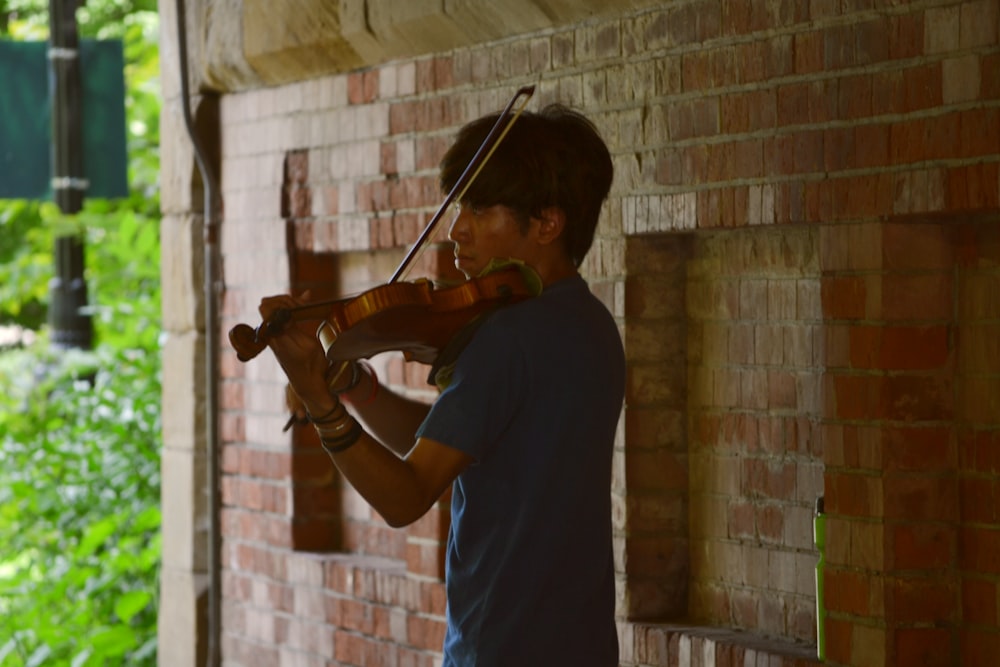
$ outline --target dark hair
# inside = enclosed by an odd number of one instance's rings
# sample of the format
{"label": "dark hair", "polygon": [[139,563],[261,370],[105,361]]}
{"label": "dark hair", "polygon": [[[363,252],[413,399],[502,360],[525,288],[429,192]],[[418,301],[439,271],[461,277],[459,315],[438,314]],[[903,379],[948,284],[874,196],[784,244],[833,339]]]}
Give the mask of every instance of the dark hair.
{"label": "dark hair", "polygon": [[[537,112],[526,111],[521,114],[462,199],[462,206],[487,207],[499,204],[507,206],[522,218],[522,228],[526,229],[529,217],[538,216],[546,207],[558,207],[566,215],[566,225],[561,238],[571,260],[578,266],[591,246],[602,205],[609,192],[613,174],[613,167],[608,149],[592,122],[582,115],[562,105],[552,104]],[[492,114],[471,122],[463,127],[441,162],[440,183],[444,191],[450,191],[497,120],[499,114]]]}

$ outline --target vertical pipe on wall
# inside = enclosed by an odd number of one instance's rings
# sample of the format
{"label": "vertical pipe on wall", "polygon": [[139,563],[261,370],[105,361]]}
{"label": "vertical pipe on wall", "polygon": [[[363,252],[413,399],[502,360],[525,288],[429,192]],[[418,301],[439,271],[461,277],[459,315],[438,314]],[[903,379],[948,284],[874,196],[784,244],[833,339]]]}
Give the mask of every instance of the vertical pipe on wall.
{"label": "vertical pipe on wall", "polygon": [[209,585],[207,605],[208,645],[206,667],[216,667],[221,664],[221,570],[220,559],[221,541],[218,522],[220,501],[218,463],[219,440],[217,427],[218,397],[217,387],[219,374],[217,359],[218,341],[216,279],[218,250],[217,245],[218,231],[217,210],[218,184],[201,141],[195,129],[191,113],[187,53],[185,0],[177,0],[177,22],[181,88],[181,103],[185,126],[194,148],[197,165],[203,181],[204,198],[203,209],[205,332],[205,361],[206,479],[208,487],[208,567]]}

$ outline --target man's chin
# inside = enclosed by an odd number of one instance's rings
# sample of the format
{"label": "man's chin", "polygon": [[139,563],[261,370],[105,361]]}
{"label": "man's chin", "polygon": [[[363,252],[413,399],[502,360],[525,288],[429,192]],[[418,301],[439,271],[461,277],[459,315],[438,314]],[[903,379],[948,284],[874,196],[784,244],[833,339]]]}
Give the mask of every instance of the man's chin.
{"label": "man's chin", "polygon": [[477,274],[477,271],[469,259],[457,257],[454,263],[455,267],[466,276],[467,279],[471,278]]}

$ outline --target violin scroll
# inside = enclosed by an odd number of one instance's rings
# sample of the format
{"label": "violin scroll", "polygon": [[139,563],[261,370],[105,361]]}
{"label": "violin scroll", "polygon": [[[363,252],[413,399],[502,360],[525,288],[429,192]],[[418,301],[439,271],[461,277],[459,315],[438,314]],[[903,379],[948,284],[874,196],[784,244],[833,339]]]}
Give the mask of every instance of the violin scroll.
{"label": "violin scroll", "polygon": [[245,362],[249,361],[257,356],[267,347],[266,342],[259,340],[256,330],[249,325],[240,323],[234,326],[229,332],[228,336],[231,345],[237,353],[237,357],[241,362]]}
{"label": "violin scroll", "polygon": [[267,339],[271,336],[280,334],[286,324],[293,319],[291,311],[283,308],[276,311],[271,318],[264,322],[256,329],[246,324],[237,324],[230,330],[228,335],[231,345],[237,353],[237,358],[242,362],[246,362],[258,356],[267,346]]}

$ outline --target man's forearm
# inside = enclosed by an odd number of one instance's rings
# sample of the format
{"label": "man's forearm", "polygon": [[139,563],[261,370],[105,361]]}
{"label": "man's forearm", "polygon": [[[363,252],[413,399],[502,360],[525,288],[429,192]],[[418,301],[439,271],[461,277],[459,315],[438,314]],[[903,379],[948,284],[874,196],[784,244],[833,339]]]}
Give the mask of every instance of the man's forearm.
{"label": "man's forearm", "polygon": [[412,448],[415,442],[415,432],[430,410],[427,404],[400,395],[386,387],[380,385],[366,372],[361,382],[343,397],[350,410],[364,425],[367,431],[391,450],[400,456],[405,456]]}

